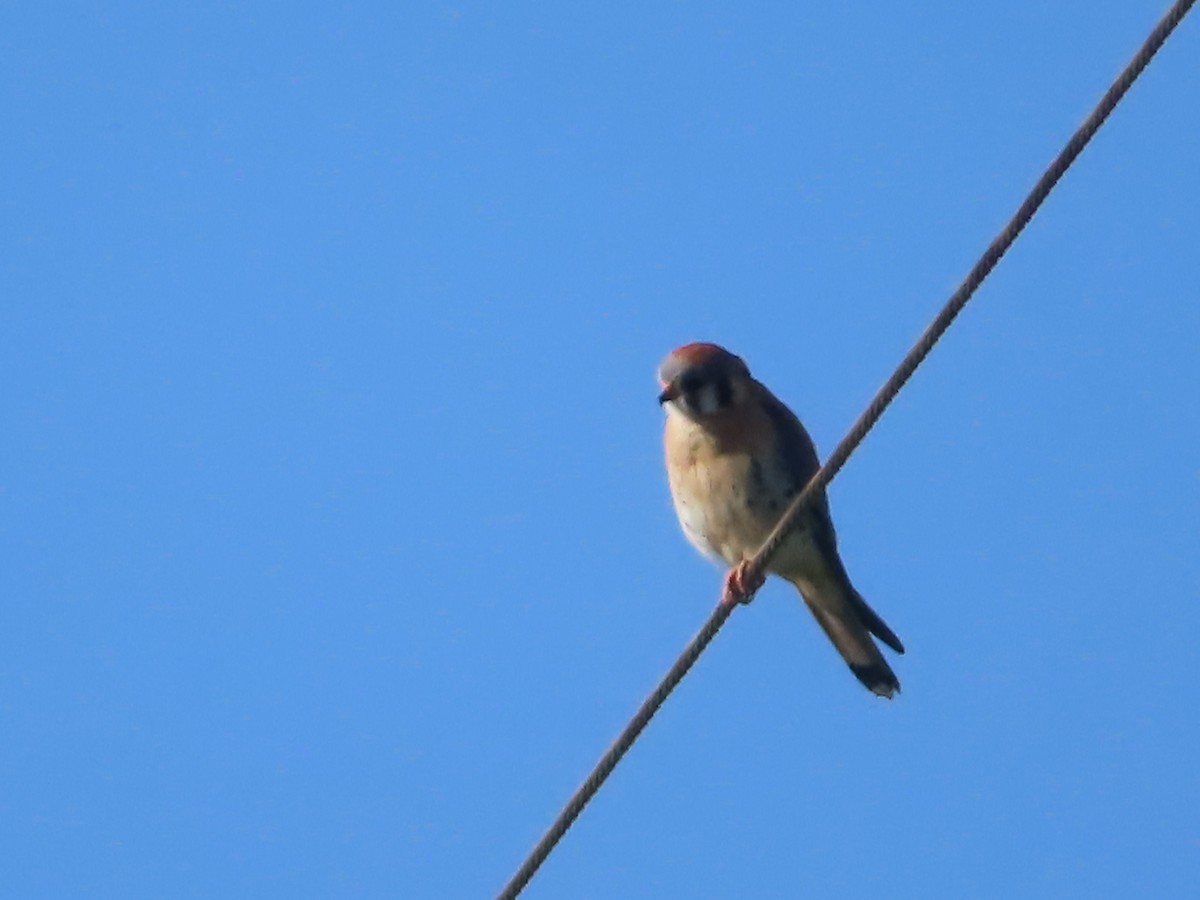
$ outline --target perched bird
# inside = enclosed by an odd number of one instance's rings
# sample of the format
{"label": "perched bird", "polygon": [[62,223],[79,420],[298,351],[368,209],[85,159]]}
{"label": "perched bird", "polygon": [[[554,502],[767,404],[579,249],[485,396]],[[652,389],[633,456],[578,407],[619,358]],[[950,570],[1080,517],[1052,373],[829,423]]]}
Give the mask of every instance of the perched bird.
{"label": "perched bird", "polygon": [[[820,467],[812,440],[794,413],[751,375],[744,361],[721,347],[710,343],[691,343],[674,350],[659,366],[660,401],[667,413],[664,437],[668,478],[676,512],[685,535],[702,553],[733,567],[726,579],[726,599],[743,599],[759,585],[744,585],[744,562],[756,553],[792,501]],[[902,655],[903,644],[853,587],[839,555],[827,500],[823,491],[801,518],[770,563],[769,571],[791,582],[856,677],[875,694],[890,698],[899,690],[899,682],[871,635]]]}

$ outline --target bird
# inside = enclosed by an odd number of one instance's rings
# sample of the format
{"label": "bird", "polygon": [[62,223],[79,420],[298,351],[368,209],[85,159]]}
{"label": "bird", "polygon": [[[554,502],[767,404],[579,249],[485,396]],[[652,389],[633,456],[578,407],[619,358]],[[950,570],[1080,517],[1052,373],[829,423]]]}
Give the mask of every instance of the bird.
{"label": "bird", "polygon": [[[715,343],[693,342],[673,350],[658,367],[659,403],[666,411],[664,442],[669,489],[684,536],[703,554],[729,567],[722,602],[746,601],[762,583],[749,584],[746,563],[757,552],[789,506],[820,467],[815,445],[797,416],[764,385],[755,379],[742,359]],[[903,643],[853,586],[840,556],[826,493],[822,490],[807,507],[770,562],[767,570],[794,585],[813,616],[859,681],[876,695],[891,699],[900,689],[899,681],[873,637],[900,655],[904,653]]]}

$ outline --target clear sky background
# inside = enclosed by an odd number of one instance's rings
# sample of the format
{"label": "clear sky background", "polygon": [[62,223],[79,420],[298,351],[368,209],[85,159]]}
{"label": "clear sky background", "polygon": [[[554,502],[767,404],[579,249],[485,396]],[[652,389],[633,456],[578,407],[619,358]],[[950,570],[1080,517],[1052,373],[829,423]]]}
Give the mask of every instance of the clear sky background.
{"label": "clear sky background", "polygon": [[[1017,4],[663,3],[9,4],[0,15],[3,192],[0,198],[0,542],[0,897],[485,897],[498,890],[712,608],[722,576],[679,535],[663,475],[654,367],[673,346],[699,339],[724,342],[799,413],[827,454],[1167,7],[1166,0]],[[897,701],[874,699],[848,674],[791,590],[773,583],[729,624],[531,884],[528,897],[1181,897],[1200,884],[1197,668],[1200,627],[1200,256],[1200,20],[1191,16],[830,490],[845,559],[856,584],[907,643]]]}

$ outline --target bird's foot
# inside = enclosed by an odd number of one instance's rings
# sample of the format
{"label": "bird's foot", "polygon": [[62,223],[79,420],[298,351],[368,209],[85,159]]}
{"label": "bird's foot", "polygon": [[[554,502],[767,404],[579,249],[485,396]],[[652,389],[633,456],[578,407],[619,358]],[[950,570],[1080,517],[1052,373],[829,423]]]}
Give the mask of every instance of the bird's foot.
{"label": "bird's foot", "polygon": [[721,599],[722,603],[732,604],[736,603],[747,604],[752,600],[754,595],[762,586],[766,576],[759,571],[751,572],[749,561],[743,560],[729,570],[725,577],[724,588]]}

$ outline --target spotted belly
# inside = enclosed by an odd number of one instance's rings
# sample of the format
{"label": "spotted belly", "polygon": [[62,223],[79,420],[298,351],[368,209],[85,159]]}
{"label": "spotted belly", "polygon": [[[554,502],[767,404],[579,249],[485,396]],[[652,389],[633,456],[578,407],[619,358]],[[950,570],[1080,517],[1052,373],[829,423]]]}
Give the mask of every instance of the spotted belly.
{"label": "spotted belly", "polygon": [[[731,566],[754,555],[766,539],[798,491],[791,478],[777,466],[765,464],[747,454],[716,456],[702,463],[696,458],[677,460],[671,468],[670,484],[675,507],[684,534],[700,552],[716,561]],[[801,529],[789,537],[782,554],[785,558],[798,557],[797,564],[809,555],[810,541]]]}

